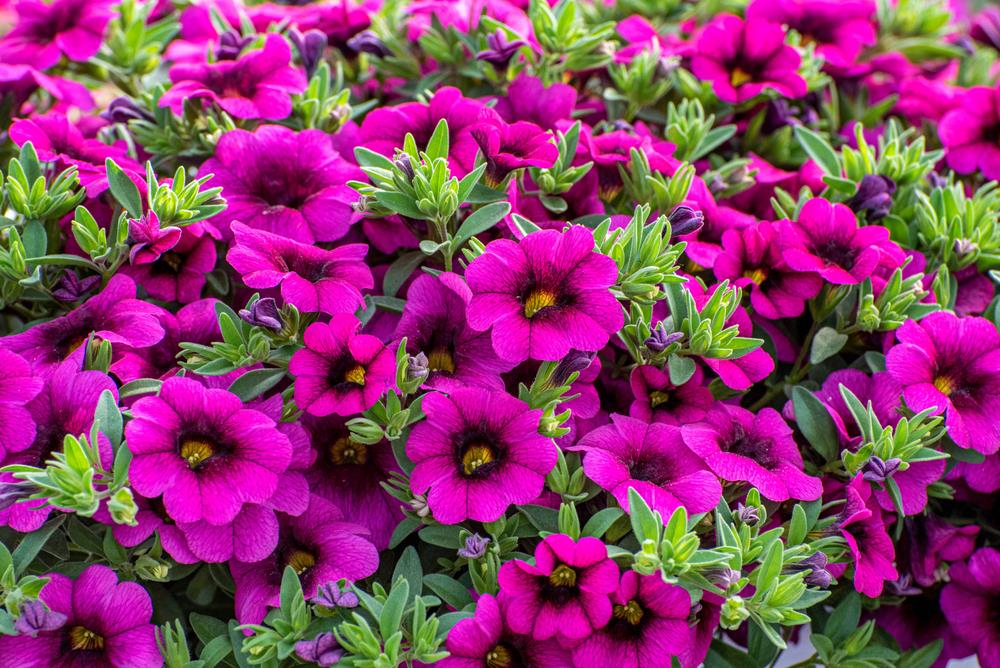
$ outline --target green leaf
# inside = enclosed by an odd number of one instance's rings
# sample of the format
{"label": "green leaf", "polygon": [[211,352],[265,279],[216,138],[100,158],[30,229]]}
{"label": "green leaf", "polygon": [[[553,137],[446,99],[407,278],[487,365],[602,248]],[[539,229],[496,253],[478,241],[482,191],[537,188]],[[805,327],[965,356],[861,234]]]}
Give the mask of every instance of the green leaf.
{"label": "green leaf", "polygon": [[467,605],[473,603],[467,587],[455,579],[445,574],[436,573],[428,575],[424,577],[424,584],[447,604],[457,610],[461,610]]}
{"label": "green leaf", "polygon": [[392,582],[394,582],[400,577],[405,578],[409,584],[409,592],[411,596],[418,596],[422,594],[423,571],[419,556],[416,550],[412,545],[405,549],[395,567],[392,577]]}
{"label": "green leaf", "polygon": [[297,574],[291,566],[286,566],[283,573],[280,590],[280,606],[282,610],[289,611],[297,599],[304,599],[301,583]]}
{"label": "green leaf", "polygon": [[15,575],[19,576],[24,573],[54,533],[66,519],[67,515],[59,515],[45,524],[39,529],[25,536],[12,553],[12,557]]}
{"label": "green leaf", "polygon": [[111,158],[106,159],[106,169],[110,192],[132,218],[139,218],[142,214],[142,201],[137,186]]}
{"label": "green leaf", "polygon": [[830,638],[838,646],[849,637],[857,628],[861,613],[861,598],[856,592],[850,592],[837,606],[831,614],[824,628],[824,635]]}
{"label": "green leaf", "polygon": [[394,578],[390,594],[385,602],[379,618],[379,629],[383,638],[389,638],[400,629],[403,613],[409,599],[410,584],[405,577]]}
{"label": "green leaf", "polygon": [[793,131],[795,136],[805,151],[820,167],[828,176],[841,177],[841,170],[839,157],[827,140],[816,133],[801,125],[795,125]]}
{"label": "green leaf", "polygon": [[908,651],[899,657],[897,668],[930,668],[937,659],[941,652],[943,647],[943,641],[939,639],[932,642],[917,649]]}
{"label": "green leaf", "polygon": [[490,188],[482,184],[477,183],[471,190],[470,194],[464,199],[464,203],[477,204],[483,204],[502,201],[506,201],[508,195],[501,191]]}
{"label": "green leaf", "polygon": [[109,390],[104,390],[101,394],[95,412],[95,418],[99,431],[105,435],[111,443],[112,448],[116,449],[121,442],[123,427],[123,418],[113,393]]}
{"label": "green leaf", "polygon": [[766,555],[757,571],[755,584],[757,592],[762,594],[768,590],[780,575],[784,557],[784,548],[783,543],[779,540],[774,540],[767,551]]}
{"label": "green leaf", "polygon": [[685,384],[694,374],[696,370],[696,365],[694,361],[688,357],[679,355],[670,355],[668,362],[668,369],[671,384],[677,387]]}
{"label": "green leaf", "polygon": [[797,386],[792,389],[792,398],[796,422],[800,430],[814,449],[828,462],[838,459],[840,448],[836,428],[825,405],[811,392],[801,386]]}
{"label": "green leaf", "polygon": [[558,533],[558,511],[554,509],[542,506],[528,504],[520,507],[519,510],[537,530],[552,533]]}
{"label": "green leaf", "polygon": [[263,368],[248,371],[231,383],[227,390],[236,395],[245,402],[255,399],[274,387],[285,377],[285,368]]}
{"label": "green leaf", "polygon": [[119,396],[123,399],[146,394],[157,393],[162,385],[162,381],[157,379],[151,379],[143,378],[127,383],[120,388]]}
{"label": "green leaf", "polygon": [[582,529],[582,535],[601,538],[614,523],[619,519],[624,516],[624,512],[619,508],[606,508],[594,514],[587,522]]}
{"label": "green leaf", "polygon": [[200,659],[203,663],[202,668],[214,668],[233,652],[233,649],[228,635],[222,635],[213,639],[207,643],[200,653]]}
{"label": "green leaf", "polygon": [[752,613],[751,619],[754,625],[766,636],[767,640],[777,648],[782,650],[787,648],[787,645],[779,633],[775,629],[774,625],[763,621],[756,615]]}
{"label": "green leaf", "polygon": [[44,225],[35,219],[27,223],[22,231],[21,236],[25,251],[26,257],[40,257],[45,255],[47,251],[47,237]]}
{"label": "green leaf", "polygon": [[229,637],[233,650],[234,657],[239,668],[251,668],[248,658],[243,651],[242,647],[245,637],[239,628],[239,624],[234,620],[230,620],[228,627],[229,631]]}
{"label": "green leaf", "polygon": [[454,238],[454,243],[460,245],[468,239],[493,227],[511,211],[511,205],[507,202],[496,202],[482,207],[474,212],[463,221]]}
{"label": "green leaf", "polygon": [[207,644],[218,637],[227,635],[227,627],[225,622],[214,617],[193,612],[189,616],[190,625],[192,629],[203,644]]}
{"label": "green leaf", "polygon": [[516,229],[520,232],[521,236],[525,236],[531,233],[536,232],[542,229],[529,220],[518,214],[512,214],[512,220]]}
{"label": "green leaf", "polygon": [[425,220],[427,216],[418,208],[412,198],[402,193],[387,191],[378,191],[373,194],[377,201],[383,206],[395,212],[408,217],[419,220]]}
{"label": "green leaf", "polygon": [[647,539],[656,540],[660,537],[663,527],[662,520],[657,517],[636,489],[631,486],[628,491],[629,506],[628,510],[633,531],[640,544]]}
{"label": "green leaf", "polygon": [[361,146],[354,148],[355,157],[359,166],[364,167],[372,167],[389,171],[393,171],[395,166],[391,159]]}
{"label": "green leaf", "polygon": [[848,336],[839,332],[835,329],[831,327],[823,327],[816,334],[813,340],[810,352],[810,363],[816,365],[834,356],[841,351],[848,340]]}
{"label": "green leaf", "polygon": [[422,528],[418,535],[421,540],[429,544],[453,550],[457,550],[463,545],[459,535],[462,528],[456,525],[432,525]]}
{"label": "green leaf", "polygon": [[394,549],[413,533],[415,529],[422,524],[419,520],[412,518],[404,518],[395,528],[390,538],[389,545],[389,549]]}
{"label": "green leaf", "polygon": [[446,119],[442,118],[438,123],[427,145],[425,152],[431,160],[448,158],[450,147],[449,127]]}
{"label": "green leaf", "polygon": [[420,265],[426,257],[422,251],[412,251],[402,255],[393,262],[388,269],[383,280],[383,294],[387,297],[394,297],[405,282]]}

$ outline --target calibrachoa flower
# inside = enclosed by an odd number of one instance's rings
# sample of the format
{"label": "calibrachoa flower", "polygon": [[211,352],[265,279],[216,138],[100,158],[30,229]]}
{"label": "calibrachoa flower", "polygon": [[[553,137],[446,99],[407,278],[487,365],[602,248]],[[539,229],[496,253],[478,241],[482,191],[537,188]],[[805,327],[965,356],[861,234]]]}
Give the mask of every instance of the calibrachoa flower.
{"label": "calibrachoa flower", "polygon": [[157,668],[164,663],[157,645],[154,626],[151,622],[153,608],[150,596],[140,584],[135,582],[120,582],[115,572],[106,566],[94,564],[88,567],[75,579],[56,573],[46,575],[47,579],[39,599],[65,620],[59,628],[42,630],[33,636],[26,634],[14,636],[0,635],[0,655],[13,666],[30,666],[40,668],[107,666],[111,668]]}
{"label": "calibrachoa flower", "polygon": [[291,95],[303,91],[307,83],[303,73],[290,64],[291,50],[287,42],[281,35],[270,33],[265,37],[262,48],[249,51],[234,60],[225,60],[214,63],[182,64],[171,67],[169,74],[173,85],[159,101],[160,106],[171,108],[176,114],[181,114],[186,100],[207,100],[214,103],[235,118],[275,120],[286,118],[292,111]]}
{"label": "calibrachoa flower", "polygon": [[893,543],[887,532],[880,507],[873,499],[869,483],[859,473],[845,489],[846,497],[845,503],[839,514],[836,524],[848,546],[854,562],[854,586],[856,590],[870,597],[876,597],[881,594],[886,581],[895,581],[899,574],[893,564],[895,553]]}
{"label": "calibrachoa flower", "polygon": [[43,390],[43,381],[33,373],[31,367],[23,358],[12,352],[0,348],[0,462],[4,461],[8,453],[21,451],[31,445],[36,435],[36,426],[31,414],[26,405]]}
{"label": "calibrachoa flower", "polygon": [[940,139],[946,150],[946,159],[949,166],[961,174],[967,174],[979,170],[986,179],[1000,179],[1000,148],[997,144],[995,137],[1000,124],[1000,105],[997,100],[1000,93],[996,88],[977,86],[963,92],[952,109],[941,118],[939,127]]}
{"label": "calibrachoa flower", "polygon": [[770,408],[763,408],[756,415],[745,409],[733,406],[720,406],[708,413],[702,423],[681,426],[684,443],[697,455],[702,458],[711,470],[726,481],[746,481],[761,491],[762,496],[774,501],[784,501],[790,498],[809,501],[819,498],[822,491],[821,481],[804,473],[802,458],[793,438],[792,431],[778,412]]}
{"label": "calibrachoa flower", "polygon": [[305,347],[295,352],[289,363],[289,371],[295,378],[295,400],[298,406],[309,414],[322,417],[332,414],[350,415],[370,408],[395,381],[395,362],[393,351],[386,347],[375,337],[358,333],[360,323],[351,315],[337,315],[327,323],[314,323],[306,329],[303,339]]}
{"label": "calibrachoa flower", "polygon": [[745,102],[767,91],[773,91],[787,97],[796,98],[804,96],[807,91],[806,82],[798,72],[802,60],[797,51],[785,43],[786,35],[780,23],[754,18],[744,20],[732,15],[724,15],[717,17],[703,29],[697,40],[691,62],[692,71],[697,78],[711,82],[714,91],[721,101],[733,104]]}
{"label": "calibrachoa flower", "polygon": [[576,541],[564,534],[554,534],[545,538],[535,549],[533,565],[517,559],[505,563],[499,572],[500,602],[504,609],[506,623],[516,633],[529,635],[536,640],[556,638],[561,642],[572,643],[581,641],[607,625],[613,616],[612,596],[618,587],[618,566],[608,558],[606,546],[596,538],[586,537]]}
{"label": "calibrachoa flower", "polygon": [[322,241],[336,241],[348,232],[354,216],[351,206],[357,195],[344,184],[359,175],[357,168],[340,157],[324,133],[312,129],[297,133],[284,127],[265,125],[252,132],[233,130],[221,136],[214,156],[202,164],[202,172],[214,175],[209,185],[224,189],[228,208],[212,220],[227,239],[231,237],[230,224],[234,221],[306,244]]}
{"label": "calibrachoa flower", "polygon": [[931,314],[919,322],[908,321],[898,332],[899,344],[890,349],[886,361],[887,369],[901,386],[906,405],[913,411],[931,409],[944,414],[950,437],[962,447],[973,448],[985,454],[992,454],[1000,450],[1000,428],[995,419],[996,411],[1000,405],[1000,380],[997,375],[1000,365],[1000,335],[993,323],[981,318],[959,318],[953,314],[943,312]]}
{"label": "calibrachoa flower", "polygon": [[[199,299],[206,282],[206,275],[214,269],[217,259],[215,241],[212,235],[215,231],[199,223],[183,228],[176,243],[153,261],[131,265],[125,271],[155,299],[183,304],[188,304]],[[143,258],[149,259],[151,252]]]}
{"label": "calibrachoa flower", "polygon": [[634,397],[629,409],[629,416],[645,421],[678,425],[700,421],[714,403],[714,398],[710,390],[704,384],[704,374],[700,367],[696,367],[694,374],[681,387],[674,386],[670,381],[668,372],[653,366],[643,365],[633,370],[630,376],[630,387]]}
{"label": "calibrachoa flower", "polygon": [[632,418],[612,415],[612,424],[590,432],[583,437],[574,448],[585,452],[583,466],[587,477],[612,493],[626,511],[629,507],[628,499],[629,489],[634,488],[652,508],[668,519],[676,508],[683,506],[691,513],[708,512],[717,505],[722,493],[718,479],[707,468],[704,461],[684,444],[679,427],[663,424],[647,424]]}
{"label": "calibrachoa flower", "polygon": [[455,389],[448,397],[437,393],[427,394],[422,407],[428,418],[413,429],[406,445],[406,452],[415,465],[410,475],[410,486],[415,493],[427,493],[427,502],[434,518],[444,524],[453,524],[469,519],[488,523],[502,517],[509,505],[527,503],[542,493],[546,474],[556,465],[557,452],[552,440],[538,434],[540,412],[531,409],[523,402],[504,393],[470,388]]}
{"label": "calibrachoa flower", "polygon": [[990,547],[985,547],[976,551],[966,563],[954,564],[949,570],[950,583],[941,592],[941,608],[955,633],[961,638],[975,647],[981,666],[996,665],[1000,660],[1000,629],[996,617],[997,605],[1000,600],[1000,551]]}
{"label": "calibrachoa flower", "polygon": [[594,252],[592,231],[580,226],[572,226],[564,232],[545,230],[528,235],[518,243],[504,239],[491,242],[484,253],[473,261],[466,270],[466,278],[473,293],[467,314],[469,325],[480,331],[492,328],[493,346],[501,358],[517,362],[527,359],[560,360],[572,348],[585,351],[601,349],[623,322],[623,312],[609,289],[616,281],[617,270],[612,259]]}
{"label": "calibrachoa flower", "polygon": [[263,503],[275,492],[280,473],[288,467],[291,455],[291,443],[276,427],[273,420],[259,411],[246,409],[238,397],[226,391],[208,388],[188,378],[175,377],[164,381],[158,396],[140,398],[132,408],[133,418],[126,427],[126,437],[133,457],[129,470],[130,481],[137,491],[147,497],[162,496],[167,513],[177,522],[196,522],[203,519],[213,524],[224,524],[233,520],[245,503]]}
{"label": "calibrachoa flower", "polygon": [[45,70],[57,64],[63,54],[72,61],[86,61],[95,55],[100,48],[105,29],[113,14],[114,1],[110,0],[58,0],[48,3],[37,0],[21,0],[17,5],[17,21],[13,29],[0,40],[0,60],[6,63],[31,65]]}
{"label": "calibrachoa flower", "polygon": [[364,244],[347,244],[331,250],[322,249],[234,222],[232,226],[235,242],[227,256],[227,260],[241,275],[243,282],[249,287],[257,289],[279,286],[284,301],[295,306],[302,312],[318,312],[330,314],[353,313],[364,303],[361,291],[373,287],[372,273],[363,261],[368,249]]}
{"label": "calibrachoa flower", "polygon": [[528,122],[520,121],[510,124],[498,119],[493,122],[477,125],[470,132],[479,147],[486,162],[487,167],[484,175],[487,183],[494,186],[499,185],[512,171],[529,167],[547,168],[552,167],[558,157],[558,149],[551,139],[551,135],[538,126]]}

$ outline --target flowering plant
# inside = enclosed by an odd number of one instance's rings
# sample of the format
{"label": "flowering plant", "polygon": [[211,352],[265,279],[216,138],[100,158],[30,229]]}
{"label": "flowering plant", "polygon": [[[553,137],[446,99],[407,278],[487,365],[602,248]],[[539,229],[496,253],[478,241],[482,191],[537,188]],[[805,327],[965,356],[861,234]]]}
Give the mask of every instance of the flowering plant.
{"label": "flowering plant", "polygon": [[1000,296],[1000,11],[973,0],[408,0],[235,1],[231,0],[0,0],[0,668],[233,668],[294,666],[544,668],[940,667],[965,657],[1000,666]]}

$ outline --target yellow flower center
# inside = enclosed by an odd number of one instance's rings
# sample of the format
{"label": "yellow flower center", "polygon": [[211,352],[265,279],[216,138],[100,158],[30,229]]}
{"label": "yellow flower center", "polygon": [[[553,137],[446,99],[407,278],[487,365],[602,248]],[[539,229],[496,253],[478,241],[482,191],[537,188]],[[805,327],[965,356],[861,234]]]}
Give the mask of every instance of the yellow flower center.
{"label": "yellow flower center", "polygon": [[368,446],[364,444],[355,442],[348,436],[343,436],[332,443],[329,449],[330,458],[333,463],[339,465],[347,464],[362,465],[366,463],[368,458]]}
{"label": "yellow flower center", "polygon": [[530,292],[524,302],[524,315],[530,319],[540,311],[546,308],[556,305],[556,296],[552,291],[536,289]]}
{"label": "yellow flower center", "polygon": [[480,443],[474,443],[468,447],[462,456],[462,465],[465,475],[470,476],[474,474],[482,467],[495,461],[495,455],[494,451],[490,446]]}
{"label": "yellow flower center", "polygon": [[198,438],[191,438],[183,441],[181,445],[180,452],[181,457],[186,461],[189,467],[193,470],[197,469],[201,464],[215,454],[215,449],[212,443]]}
{"label": "yellow flower center", "polygon": [[577,579],[577,575],[575,570],[569,566],[564,564],[557,566],[548,577],[549,583],[557,587],[572,587],[576,585]]}
{"label": "yellow flower center", "polygon": [[738,67],[731,72],[731,85],[734,87],[738,87],[753,80],[753,76],[742,69]]}
{"label": "yellow flower center", "polygon": [[453,373],[456,368],[454,359],[450,351],[444,347],[439,347],[432,350],[427,356],[428,368],[433,371],[441,371],[449,373]]}
{"label": "yellow flower center", "polygon": [[657,390],[650,393],[650,401],[651,407],[656,407],[666,403],[671,399],[670,395],[666,392]]}
{"label": "yellow flower center", "polygon": [[948,376],[936,376],[932,384],[943,394],[948,396],[954,392],[954,383]]}
{"label": "yellow flower center", "polygon": [[71,649],[76,650],[103,650],[105,645],[105,641],[103,637],[92,631],[82,626],[73,626],[69,632],[69,640]]}
{"label": "yellow flower center", "polygon": [[633,626],[637,626],[641,621],[645,613],[636,600],[631,600],[625,605],[616,605],[613,609],[613,614],[614,618],[624,621]]}
{"label": "yellow flower center", "polygon": [[502,645],[497,645],[487,653],[485,660],[487,668],[511,668],[513,665],[513,658],[509,649]]}
{"label": "yellow flower center", "polygon": [[296,574],[301,575],[315,565],[316,560],[313,554],[304,550],[296,550],[288,557],[286,565],[292,567]]}
{"label": "yellow flower center", "polygon": [[767,278],[767,272],[762,268],[754,268],[756,269],[749,270],[743,273],[743,277],[747,278],[757,285],[761,285]]}
{"label": "yellow flower center", "polygon": [[360,365],[356,365],[344,373],[344,381],[364,387],[366,374],[364,367]]}

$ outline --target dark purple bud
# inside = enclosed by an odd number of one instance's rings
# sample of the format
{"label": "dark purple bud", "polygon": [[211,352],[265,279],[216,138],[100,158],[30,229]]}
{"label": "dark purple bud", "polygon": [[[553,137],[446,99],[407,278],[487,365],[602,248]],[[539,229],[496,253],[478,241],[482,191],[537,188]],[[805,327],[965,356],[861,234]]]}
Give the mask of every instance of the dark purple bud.
{"label": "dark purple bud", "polygon": [[240,318],[249,324],[256,326],[263,327],[277,331],[281,329],[283,325],[280,313],[275,300],[269,297],[260,299],[253,303],[249,309],[240,309],[239,314]]}
{"label": "dark purple bud", "polygon": [[954,243],[954,251],[960,258],[971,254],[978,250],[978,246],[974,241],[967,239],[957,239]]}
{"label": "dark purple bud", "polygon": [[312,639],[300,641],[295,644],[295,654],[304,661],[315,663],[324,668],[338,663],[340,659],[344,656],[345,652],[340,646],[332,632],[324,632]]}
{"label": "dark purple bud", "polygon": [[714,584],[721,589],[726,590],[734,586],[738,583],[742,576],[740,572],[728,567],[717,568],[709,569],[706,574],[708,579]]}
{"label": "dark purple bud", "polygon": [[293,28],[288,34],[298,52],[307,76],[311,78],[322,59],[327,43],[327,35],[318,29],[308,30],[304,34]]}
{"label": "dark purple bud", "polygon": [[677,207],[669,214],[668,219],[671,225],[671,234],[673,238],[679,237],[694,233],[701,229],[704,224],[704,213],[687,206],[682,205]]}
{"label": "dark purple bud", "polygon": [[468,559],[478,559],[485,555],[490,539],[486,537],[482,537],[477,534],[473,534],[465,539],[465,545],[457,551],[458,556]]}
{"label": "dark purple bud", "polygon": [[89,276],[81,279],[75,274],[71,272],[65,272],[56,285],[52,292],[53,297],[62,302],[73,302],[77,301],[98,286],[101,280],[99,276]]}
{"label": "dark purple bud", "polygon": [[772,133],[786,126],[801,124],[798,110],[791,105],[787,100],[780,98],[769,102],[762,127],[762,130],[766,133]]}
{"label": "dark purple bud", "polygon": [[32,484],[28,482],[0,482],[0,511],[3,511],[22,499],[26,499],[32,495],[34,488]]}
{"label": "dark purple bud", "polygon": [[407,378],[412,381],[424,381],[430,373],[429,361],[427,357],[423,352],[419,352],[417,355],[408,357],[407,374]]}
{"label": "dark purple bud", "polygon": [[358,596],[352,591],[342,589],[338,583],[330,581],[318,587],[316,596],[312,599],[312,603],[328,608],[353,608],[358,606],[359,602]]}
{"label": "dark purple bud", "polygon": [[661,322],[656,328],[651,331],[651,335],[644,341],[644,345],[650,350],[657,353],[662,352],[672,344],[683,338],[683,332],[672,332],[668,333]]}
{"label": "dark purple bud", "polygon": [[993,7],[986,8],[973,18],[969,34],[974,39],[978,41],[991,46],[995,49],[1000,50],[1000,9]]}
{"label": "dark purple bud", "polygon": [[394,159],[393,163],[404,175],[408,183],[412,181],[415,175],[413,164],[408,154],[401,153]]}
{"label": "dark purple bud", "polygon": [[616,119],[610,123],[611,131],[633,132],[633,126],[625,120],[621,119]]}
{"label": "dark purple bud", "polygon": [[881,483],[888,479],[900,468],[901,460],[897,458],[891,458],[885,461],[874,454],[862,468],[863,478],[870,483]]}
{"label": "dark purple bud", "polygon": [[923,592],[920,588],[913,586],[911,575],[907,573],[900,576],[897,581],[887,581],[885,584],[886,593],[892,596],[899,596],[901,597],[919,595]]}
{"label": "dark purple bud", "polygon": [[107,109],[99,115],[103,118],[112,123],[127,123],[133,120],[144,120],[152,122],[154,120],[154,116],[146,110],[139,106],[131,99],[127,97],[118,97],[110,103]]}
{"label": "dark purple bud", "polygon": [[221,35],[215,53],[217,60],[236,60],[242,51],[254,38],[254,36],[244,36],[240,33],[233,30],[229,30]]}
{"label": "dark purple bud", "polygon": [[568,380],[570,375],[576,372],[581,372],[590,366],[596,354],[595,352],[586,352],[572,349],[559,363],[553,372],[551,380],[553,386],[560,386],[565,385]]}
{"label": "dark purple bud", "polygon": [[856,194],[845,203],[857,213],[867,212],[869,221],[879,220],[889,213],[893,204],[892,196],[896,189],[894,181],[888,177],[881,175],[865,175],[859,184]]}
{"label": "dark purple bud", "polygon": [[489,62],[499,69],[505,68],[516,54],[519,49],[527,43],[522,40],[515,40],[508,43],[506,34],[501,29],[487,36],[487,40],[488,48],[478,53],[476,59]]}
{"label": "dark purple bud", "polygon": [[932,188],[943,188],[947,187],[948,183],[947,179],[943,176],[936,172],[930,172],[927,178],[929,183]]}
{"label": "dark purple bud", "polygon": [[806,570],[811,572],[803,578],[804,583],[808,585],[822,588],[826,588],[832,585],[833,577],[826,569],[828,562],[827,556],[822,552],[817,552],[807,558],[788,567],[789,572],[798,572]]}
{"label": "dark purple bud", "polygon": [[358,53],[366,53],[384,58],[392,54],[391,50],[384,43],[372,30],[366,30],[359,33],[347,41],[347,46]]}
{"label": "dark purple bud", "polygon": [[34,637],[41,632],[54,631],[62,627],[67,621],[67,615],[49,609],[39,600],[28,600],[22,604],[18,617],[14,624],[15,630],[20,634]]}
{"label": "dark purple bud", "polygon": [[760,520],[760,515],[758,509],[753,506],[746,506],[739,502],[737,510],[737,516],[740,522],[749,526],[755,526]]}

